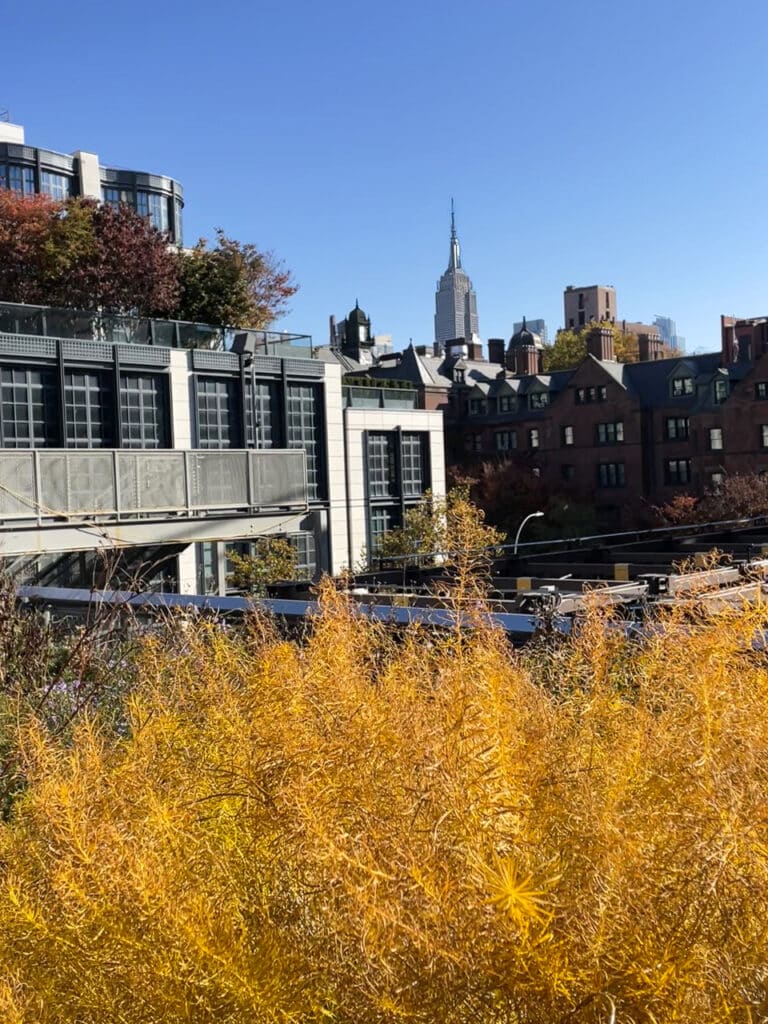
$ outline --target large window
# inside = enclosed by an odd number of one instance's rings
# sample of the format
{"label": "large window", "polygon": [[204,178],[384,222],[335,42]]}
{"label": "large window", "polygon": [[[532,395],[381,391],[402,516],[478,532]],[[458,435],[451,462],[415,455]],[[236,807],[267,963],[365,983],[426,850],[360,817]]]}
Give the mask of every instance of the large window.
{"label": "large window", "polygon": [[612,462],[610,463],[600,463],[598,467],[598,486],[605,488],[616,488],[625,486],[625,468],[623,463]]}
{"label": "large window", "polygon": [[722,428],[710,428],[709,433],[709,446],[711,450],[723,450],[723,432]]}
{"label": "large window", "polygon": [[33,168],[14,165],[6,165],[0,164],[0,188],[6,188],[19,194],[31,195],[35,193],[35,177]]}
{"label": "large window", "polygon": [[69,197],[70,191],[70,181],[68,177],[64,175],[46,171],[42,171],[40,177],[40,191],[56,200],[63,201]]}
{"label": "large window", "polygon": [[685,417],[668,417],[666,420],[666,438],[670,440],[687,440],[689,436],[689,418]]}
{"label": "large window", "polygon": [[287,444],[288,448],[303,448],[306,453],[308,492],[310,500],[321,500],[324,496],[324,488],[322,454],[322,393],[319,387],[312,385],[289,384],[287,388],[287,409],[288,431]]}
{"label": "large window", "polygon": [[163,232],[167,232],[169,228],[168,219],[168,202],[164,196],[143,191],[136,191],[136,209],[140,216],[148,217],[152,226]]}
{"label": "large window", "polygon": [[423,494],[425,487],[425,435],[420,433],[409,433],[403,432],[401,436],[402,468],[402,493],[404,497],[418,497]]}
{"label": "large window", "polygon": [[373,498],[392,497],[398,493],[397,482],[396,435],[392,432],[385,433],[369,433],[367,439],[367,464],[369,496]]}
{"label": "large window", "polygon": [[381,540],[385,533],[400,524],[400,515],[399,508],[395,507],[380,506],[370,508],[369,521],[369,548],[372,555],[376,554]]}
{"label": "large window", "polygon": [[57,395],[55,374],[53,370],[43,369],[3,368],[0,374],[2,401],[1,427],[2,431],[2,446],[8,448],[24,448],[52,446],[58,442]]}
{"label": "large window", "polygon": [[196,383],[197,397],[198,443],[200,448],[215,449],[238,447],[240,442],[237,383],[234,379],[198,377]]}
{"label": "large window", "polygon": [[69,370],[64,374],[64,386],[66,441],[67,447],[84,448],[110,447],[114,446],[114,437],[112,403],[112,388],[104,373]]}
{"label": "large window", "polygon": [[667,484],[674,485],[687,484],[691,479],[691,462],[689,458],[665,460],[665,480]]}
{"label": "large window", "polygon": [[287,535],[287,539],[295,549],[297,558],[296,564],[297,578],[302,579],[312,579],[316,575],[317,567],[316,547],[314,533],[307,531]]}
{"label": "large window", "polygon": [[169,441],[168,409],[167,398],[167,380],[164,376],[146,373],[122,373],[120,380],[120,406],[122,441],[123,447],[134,448],[166,448],[170,446]]}
{"label": "large window", "polygon": [[597,423],[596,437],[597,443],[601,445],[621,443],[624,441],[623,421]]}
{"label": "large window", "polygon": [[275,382],[254,380],[253,378],[246,378],[246,400],[245,404],[246,426],[246,445],[255,448],[266,448],[279,447],[280,426],[279,409],[279,399]]}

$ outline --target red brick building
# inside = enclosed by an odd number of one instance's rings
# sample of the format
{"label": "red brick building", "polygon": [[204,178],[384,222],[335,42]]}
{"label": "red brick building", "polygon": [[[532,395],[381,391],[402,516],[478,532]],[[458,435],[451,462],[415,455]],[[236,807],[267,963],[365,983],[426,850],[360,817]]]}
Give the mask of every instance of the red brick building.
{"label": "red brick building", "polygon": [[666,503],[678,493],[700,494],[717,486],[726,474],[768,472],[768,318],[741,320],[723,317],[721,352],[665,359],[658,337],[640,336],[640,361],[627,365],[614,360],[612,332],[595,328],[590,335],[587,357],[575,369],[542,374],[540,341],[524,327],[506,346],[499,339],[489,342],[489,360],[479,358],[479,347],[450,342],[442,356],[414,346],[390,357],[370,372],[410,380],[419,388],[423,407],[445,410],[447,464],[463,465],[500,458],[513,460],[521,472],[539,477],[547,490],[591,504],[604,525],[630,525],[644,507]]}

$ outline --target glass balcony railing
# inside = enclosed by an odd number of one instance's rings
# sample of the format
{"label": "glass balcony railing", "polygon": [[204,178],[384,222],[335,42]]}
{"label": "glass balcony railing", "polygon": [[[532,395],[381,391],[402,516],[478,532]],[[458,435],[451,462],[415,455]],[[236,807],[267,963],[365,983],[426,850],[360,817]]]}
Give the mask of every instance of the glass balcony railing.
{"label": "glass balcony railing", "polygon": [[218,512],[256,513],[276,509],[297,510],[307,508],[306,452],[294,450],[154,450],[120,449],[63,450],[53,449],[13,450],[0,450],[0,521],[12,522],[34,521],[43,526],[73,518],[128,519],[140,516],[174,513],[195,516]]}
{"label": "glass balcony railing", "polygon": [[359,386],[343,386],[343,400],[345,408],[375,408],[401,410],[417,408],[417,393],[416,389],[367,387]]}
{"label": "glass balcony railing", "polygon": [[0,333],[71,340],[94,341],[116,344],[136,344],[188,349],[202,349],[224,351],[231,348],[236,334],[247,336],[251,350],[271,355],[289,354],[298,357],[312,354],[312,341],[310,336],[249,329],[245,330],[212,325],[172,320],[141,318],[54,307],[0,302]]}

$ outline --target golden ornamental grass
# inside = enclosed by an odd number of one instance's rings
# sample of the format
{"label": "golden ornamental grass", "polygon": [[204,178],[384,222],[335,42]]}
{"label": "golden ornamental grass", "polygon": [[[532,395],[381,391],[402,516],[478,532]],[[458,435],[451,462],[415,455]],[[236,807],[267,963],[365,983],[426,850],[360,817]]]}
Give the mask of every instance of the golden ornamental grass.
{"label": "golden ornamental grass", "polygon": [[129,710],[130,738],[117,738],[86,722],[66,748],[32,726],[20,736],[30,786],[0,835],[0,1020],[9,1024],[288,1024],[418,1022],[441,1024],[574,1024],[609,1021],[614,1006],[616,1024],[755,1024],[768,1018],[768,664],[753,641],[765,618],[761,607],[707,617],[683,611],[669,615],[643,641],[627,640],[596,604],[569,642],[547,641],[516,653],[490,628],[435,634],[415,630],[400,638],[353,615],[344,598],[326,587],[320,616],[303,642],[288,642],[261,621],[241,635],[205,623],[145,642]]}

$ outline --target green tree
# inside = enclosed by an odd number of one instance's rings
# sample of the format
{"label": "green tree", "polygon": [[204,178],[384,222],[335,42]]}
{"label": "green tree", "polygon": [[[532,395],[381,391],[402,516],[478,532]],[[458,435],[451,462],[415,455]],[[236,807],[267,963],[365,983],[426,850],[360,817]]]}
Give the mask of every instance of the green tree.
{"label": "green tree", "polygon": [[289,273],[272,254],[258,250],[254,245],[241,243],[229,238],[218,228],[216,246],[209,248],[205,239],[200,239],[194,248],[179,254],[179,275],[181,291],[178,313],[179,319],[238,327],[265,328],[286,310],[286,302],[298,290]]}
{"label": "green tree", "polygon": [[268,585],[281,581],[296,580],[298,576],[297,571],[297,549],[286,539],[278,537],[262,537],[255,542],[253,554],[240,554],[232,551],[228,556],[232,569],[228,581],[235,588],[256,596],[264,596]]}

